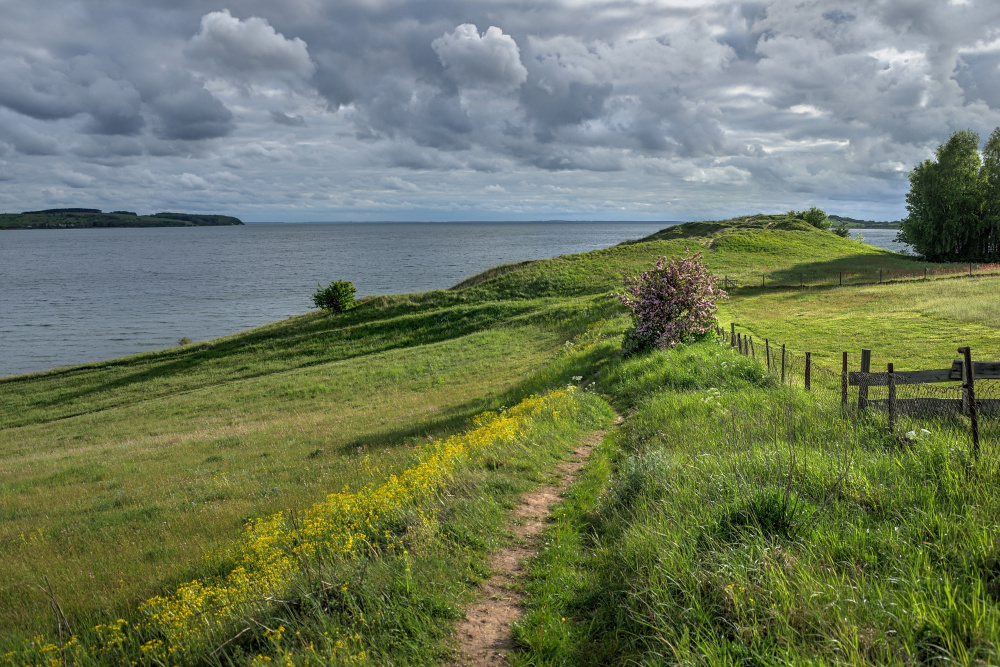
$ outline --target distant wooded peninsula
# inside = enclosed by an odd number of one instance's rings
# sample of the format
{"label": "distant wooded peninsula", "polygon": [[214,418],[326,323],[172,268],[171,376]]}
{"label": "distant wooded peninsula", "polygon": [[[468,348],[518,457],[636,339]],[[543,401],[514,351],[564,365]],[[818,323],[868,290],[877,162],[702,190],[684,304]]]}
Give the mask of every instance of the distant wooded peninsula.
{"label": "distant wooded peninsula", "polygon": [[891,221],[881,221],[863,220],[847,217],[835,215],[828,215],[829,219],[834,226],[841,225],[850,228],[875,229],[884,228],[891,228],[896,229],[900,228],[901,220]]}
{"label": "distant wooded peninsula", "polygon": [[50,209],[11,214],[0,214],[0,229],[49,229],[72,228],[121,228],[166,227],[220,226],[245,224],[239,219],[231,216],[193,214],[164,212],[141,216],[134,212],[126,211],[116,211],[105,213],[98,209],[78,208]]}

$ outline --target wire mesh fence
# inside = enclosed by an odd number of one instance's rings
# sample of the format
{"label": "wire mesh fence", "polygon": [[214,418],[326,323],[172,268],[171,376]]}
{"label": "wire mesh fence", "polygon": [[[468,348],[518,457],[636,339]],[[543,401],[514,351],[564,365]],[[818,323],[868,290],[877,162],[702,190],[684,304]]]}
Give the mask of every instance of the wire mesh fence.
{"label": "wire mesh fence", "polygon": [[884,284],[932,280],[993,276],[1000,276],[1000,264],[992,263],[973,263],[969,264],[952,264],[936,267],[928,267],[916,269],[893,267],[878,269],[860,269],[836,271],[804,271],[784,270],[769,272],[740,273],[722,276],[721,286],[728,291],[743,288],[766,288],[825,287],[840,286]]}
{"label": "wire mesh fence", "polygon": [[[728,332],[720,327],[717,331],[722,341],[741,354],[758,359],[781,383],[828,395],[842,404],[845,414],[854,419],[881,420],[889,428],[907,436],[919,433],[922,425],[955,428],[967,432],[972,450],[978,454],[980,440],[1000,441],[1000,375],[989,374],[988,379],[974,379],[971,392],[964,374],[964,366],[956,365],[951,369],[902,373],[850,371],[845,352],[839,369],[832,367],[827,358],[819,362],[812,353],[791,349],[787,344],[758,339],[737,330],[732,324]],[[974,367],[995,365],[976,361]]]}

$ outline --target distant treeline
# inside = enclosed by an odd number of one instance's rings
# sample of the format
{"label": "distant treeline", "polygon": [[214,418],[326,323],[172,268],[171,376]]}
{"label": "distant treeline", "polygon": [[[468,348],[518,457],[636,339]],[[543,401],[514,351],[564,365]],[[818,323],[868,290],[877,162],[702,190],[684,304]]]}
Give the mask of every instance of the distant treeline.
{"label": "distant treeline", "polygon": [[835,225],[840,225],[852,228],[877,229],[878,228],[900,228],[901,220],[891,221],[877,221],[863,220],[847,217],[835,215],[828,215],[830,221]]}
{"label": "distant treeline", "polygon": [[239,219],[231,216],[192,214],[163,212],[141,217],[132,211],[117,211],[105,213],[98,209],[78,208],[63,208],[23,212],[18,214],[0,214],[0,229],[36,229],[154,227],[214,226],[237,225],[245,224]]}
{"label": "distant treeline", "polygon": [[99,214],[103,212],[99,209],[79,208],[64,208],[62,209],[48,209],[36,211],[29,211],[23,212],[23,215],[42,214],[80,213],[90,213]]}

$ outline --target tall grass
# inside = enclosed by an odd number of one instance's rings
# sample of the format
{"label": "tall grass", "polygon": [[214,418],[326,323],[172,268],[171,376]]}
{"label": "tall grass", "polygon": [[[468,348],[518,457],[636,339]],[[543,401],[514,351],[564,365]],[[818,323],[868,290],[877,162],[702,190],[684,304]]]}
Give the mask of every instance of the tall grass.
{"label": "tall grass", "polygon": [[[560,597],[545,594],[545,584],[532,584],[534,610],[519,627],[523,664],[899,664],[946,661],[962,664],[994,664],[1000,656],[1000,572],[997,568],[1000,504],[992,490],[1000,479],[995,442],[979,465],[973,465],[966,436],[945,422],[924,422],[928,433],[913,441],[888,432],[883,421],[851,421],[840,409],[797,390],[778,386],[764,373],[748,378],[745,357],[705,344],[621,364],[641,365],[670,379],[664,389],[646,393],[612,443],[614,473],[583,502],[567,503],[569,531],[556,529],[533,571],[576,569]],[[626,397],[637,376],[619,372],[603,388]],[[713,370],[684,371],[703,365]]]}

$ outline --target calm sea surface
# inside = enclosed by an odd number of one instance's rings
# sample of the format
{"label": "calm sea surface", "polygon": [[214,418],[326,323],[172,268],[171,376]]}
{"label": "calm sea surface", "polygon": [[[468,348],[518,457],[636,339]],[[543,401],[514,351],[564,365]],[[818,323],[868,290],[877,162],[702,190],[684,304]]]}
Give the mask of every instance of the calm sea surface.
{"label": "calm sea surface", "polygon": [[671,223],[359,223],[257,224],[234,227],[1,231],[0,242],[0,376],[45,370],[177,345],[180,337],[202,340],[239,331],[310,310],[317,283],[352,279],[360,295],[416,292],[449,287],[494,265],[603,248],[651,234]]}
{"label": "calm sea surface", "polygon": [[900,231],[896,229],[852,229],[850,238],[859,239],[859,232],[863,237],[863,241],[869,245],[907,254],[914,254],[912,248],[909,244],[901,243],[895,241],[895,237]]}

